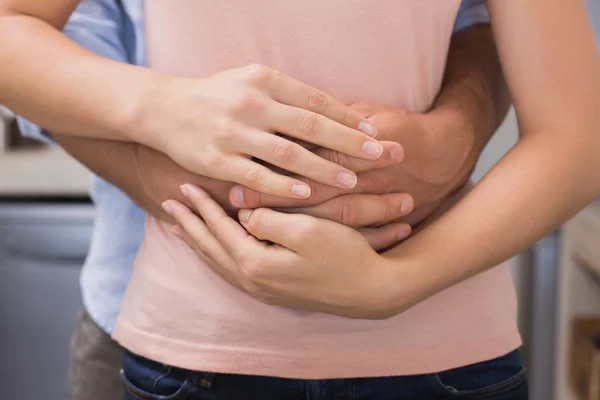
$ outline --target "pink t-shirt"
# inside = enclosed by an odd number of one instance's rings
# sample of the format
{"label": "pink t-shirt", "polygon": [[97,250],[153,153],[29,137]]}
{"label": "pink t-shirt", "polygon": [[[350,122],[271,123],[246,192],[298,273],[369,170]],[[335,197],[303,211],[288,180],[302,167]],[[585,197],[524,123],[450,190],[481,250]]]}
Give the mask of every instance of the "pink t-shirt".
{"label": "pink t-shirt", "polygon": [[[521,342],[516,323],[516,300],[510,273],[505,265],[491,269],[438,294],[402,314],[384,321],[354,320],[323,314],[265,305],[231,286],[206,266],[190,248],[170,234],[168,225],[148,216],[145,238],[135,263],[133,274],[114,333],[114,338],[131,351],[163,363],[196,370],[309,379],[404,375],[436,372],[493,358],[514,350]],[[224,70],[256,63],[267,65],[324,90],[345,102],[374,101],[422,112],[430,107],[441,86],[449,43],[460,0],[314,0],[292,1],[253,0],[180,0],[176,2],[145,0],[149,61],[152,68],[181,76],[205,77]]]}

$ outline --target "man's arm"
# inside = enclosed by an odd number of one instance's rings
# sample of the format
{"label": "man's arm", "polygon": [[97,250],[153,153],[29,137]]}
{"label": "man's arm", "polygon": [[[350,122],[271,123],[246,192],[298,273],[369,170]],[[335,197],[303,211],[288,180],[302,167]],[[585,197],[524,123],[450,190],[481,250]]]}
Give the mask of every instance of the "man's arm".
{"label": "man's arm", "polygon": [[[505,115],[508,105],[508,99],[489,25],[465,29],[453,36],[443,88],[432,110],[422,121],[431,122],[433,139],[426,142],[434,143],[436,154],[427,158],[436,160],[436,164],[428,162],[414,171],[425,171],[422,179],[411,179],[407,188],[418,192],[419,205],[426,205],[421,211],[417,209],[411,221],[418,220],[429,214],[440,199],[450,192],[469,176],[483,147]],[[98,175],[119,187],[131,197],[135,202],[154,215],[167,218],[159,204],[168,198],[177,199],[187,204],[181,195],[178,186],[183,183],[194,183],[204,188],[229,210],[226,192],[231,186],[190,173],[162,154],[139,145],[107,140],[94,140],[62,135],[56,137],[67,151]],[[300,211],[344,223],[351,226],[357,226],[357,217],[363,214],[356,209],[364,203],[354,196],[350,195],[336,198],[312,209],[307,207]],[[82,45],[101,55],[106,55],[107,50],[120,48],[122,61],[128,57],[116,30],[110,38],[105,32],[102,41],[90,27],[89,23],[78,25],[76,21],[69,21],[67,33]],[[383,187],[390,182],[402,181],[402,164],[399,164],[400,177],[396,169],[377,170],[382,174],[371,174],[370,179],[359,180],[358,191],[377,193],[393,192],[389,187]],[[407,139],[418,136],[410,124],[403,122],[401,132]],[[340,195],[324,187],[316,192],[315,203],[323,203],[322,195]],[[140,159],[145,170],[142,175],[137,174]],[[387,218],[400,215],[399,211],[384,215]],[[95,0],[83,0],[81,7]],[[436,176],[436,182],[431,185],[431,176]],[[397,205],[388,204],[393,211]],[[441,178],[445,181],[444,185],[439,185]],[[415,147],[424,147],[419,143],[415,143]],[[389,136],[395,132],[385,132]]]}
{"label": "man's arm", "polygon": [[[56,133],[49,134],[36,125],[22,118],[18,118],[20,126],[25,135],[42,140],[55,140],[72,156],[98,175],[121,189],[136,203],[150,213],[163,219],[170,220],[159,204],[170,196],[185,202],[185,197],[180,195],[179,185],[189,182],[194,182],[208,191],[226,207],[227,193],[232,184],[199,176],[183,169],[165,155],[149,148],[135,143],[80,137]],[[67,36],[82,47],[102,57],[121,62],[129,62],[138,58],[144,60],[144,49],[135,49],[132,45],[134,38],[126,36],[134,30],[126,24],[131,24],[119,2],[112,0],[82,0],[65,26],[64,31]]]}
{"label": "man's arm", "polygon": [[[377,131],[363,118],[328,94],[265,66],[255,65],[233,69],[203,78],[181,77],[131,65],[102,57],[79,46],[59,32],[79,2],[74,0],[43,2],[32,0],[1,0],[0,5],[0,36],[5,39],[0,47],[0,102],[19,114],[29,118],[52,131],[79,136],[138,142],[163,152],[188,170],[217,179],[236,182],[255,189],[283,197],[308,198],[311,190],[303,181],[279,174],[253,161],[252,157],[335,187],[346,188],[355,186],[356,176],[352,171],[318,157],[303,147],[270,133],[274,131],[302,140],[308,140],[358,158],[383,162],[382,166],[392,164],[387,150],[400,147],[397,143],[379,144],[374,137]],[[265,145],[259,148],[252,146],[259,140]]]}
{"label": "man's arm", "polygon": [[[423,174],[423,178],[402,181],[402,163],[395,169],[379,169],[369,179],[359,180],[358,191],[376,193],[392,192],[387,184],[399,181],[408,190],[417,191],[417,210],[409,218],[410,222],[419,221],[435,209],[440,200],[468,179],[481,151],[504,117],[509,104],[506,90],[489,26],[479,26],[464,30],[456,34],[453,39],[443,88],[433,108],[422,120],[431,122],[432,127],[429,132],[435,140],[426,140],[435,145],[436,154],[426,156],[436,162],[425,162],[422,168],[413,169]],[[167,218],[159,204],[170,198],[186,203],[177,186],[184,183],[194,183],[204,188],[231,212],[226,192],[232,185],[209,179],[190,173],[162,154],[140,145],[113,141],[88,139],[69,136],[56,136],[62,146],[76,158],[97,174],[119,187],[147,211],[163,218]],[[322,203],[313,208],[303,207],[300,211],[354,226],[362,213],[355,209],[363,204],[351,195],[338,197],[324,203],[320,195],[338,195],[342,193],[327,193],[328,187],[316,191],[315,202]],[[420,135],[403,122],[400,133],[409,139]],[[135,163],[141,158],[145,172],[141,176],[136,172],[139,168]],[[381,134],[395,134],[390,132],[380,128]],[[414,147],[421,147],[420,143],[414,143]],[[200,179],[206,179],[206,184]]]}
{"label": "man's arm", "polygon": [[[170,217],[162,210],[161,203],[170,198],[177,199],[184,203],[188,204],[179,189],[180,184],[193,183],[205,189],[230,213],[235,212],[227,200],[228,192],[233,184],[194,174],[181,167],[165,155],[148,147],[130,142],[126,142],[80,137],[53,132],[51,136],[29,121],[19,117],[19,123],[25,135],[43,140],[54,138],[66,151],[96,174],[123,190],[131,199],[148,212],[164,220],[171,221]],[[83,0],[72,15],[64,29],[66,35],[84,48],[100,56],[122,62],[145,59],[143,44],[136,49],[126,45],[134,41],[126,34],[134,30],[126,26],[130,22],[118,2],[111,0]],[[399,207],[395,206],[403,195],[383,197],[371,207],[372,215],[363,215],[362,223],[355,221],[360,225],[367,225],[377,221],[380,214],[391,215],[395,217],[402,215]],[[351,204],[353,208],[364,202],[363,198],[356,197],[346,200],[346,204]]]}
{"label": "man's arm", "polygon": [[237,210],[228,204],[228,193],[233,184],[201,176],[190,172],[184,169],[160,152],[139,144],[127,142],[117,142],[108,140],[80,138],[69,135],[52,134],[55,140],[72,156],[96,174],[119,188],[128,195],[130,199],[147,212],[167,222],[172,222],[171,216],[166,215],[160,204],[171,197],[186,204],[190,204],[181,194],[180,185],[187,183],[193,183],[201,187],[211,194],[216,201],[223,206],[230,215],[235,215]]}
{"label": "man's arm", "polygon": [[[430,111],[425,114],[413,113],[393,107],[374,104],[361,104],[357,105],[378,129],[380,139],[398,141],[405,148],[405,158],[401,163],[391,167],[358,173],[358,183],[351,193],[379,193],[402,192],[411,194],[415,202],[415,209],[405,220],[411,224],[419,223],[432,212],[448,195],[456,190],[469,179],[482,150],[505,117],[510,104],[490,25],[484,24],[464,29],[454,35],[452,39],[442,89]],[[316,216],[327,218],[328,214],[338,213],[345,198],[345,192],[311,182],[314,195],[306,200],[288,200],[262,194],[249,189],[236,186],[229,197],[235,206],[247,208],[272,207],[293,207],[290,212],[316,212]],[[338,153],[324,150],[320,154],[352,169],[362,166],[362,162],[349,159]],[[360,215],[361,210],[352,210],[346,215]]]}
{"label": "man's arm", "polygon": [[[444,81],[440,93],[428,115],[439,117],[455,130],[443,130],[439,135],[439,144],[447,149],[447,162],[440,165],[439,173],[443,175],[445,169],[452,189],[456,189],[458,184],[463,183],[469,179],[483,149],[505,118],[510,105],[510,98],[498,56],[492,30],[489,25],[478,25],[462,31],[454,35],[451,43]],[[452,154],[453,148],[457,148],[456,153]]]}

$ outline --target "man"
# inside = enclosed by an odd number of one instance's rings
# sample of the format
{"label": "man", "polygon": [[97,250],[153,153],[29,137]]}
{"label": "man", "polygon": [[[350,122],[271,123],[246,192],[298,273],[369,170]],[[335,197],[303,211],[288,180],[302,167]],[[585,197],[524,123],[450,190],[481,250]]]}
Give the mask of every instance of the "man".
{"label": "man", "polygon": [[[438,203],[467,180],[481,150],[504,116],[508,102],[488,27],[465,28],[487,21],[484,2],[464,2],[450,56],[445,85],[431,113],[421,115],[408,112],[404,114],[390,113],[382,124],[388,129],[379,129],[386,139],[400,142],[405,148],[407,156],[403,163],[384,169],[370,170],[360,175],[358,184],[349,195],[311,182],[314,195],[302,205],[301,211],[341,222],[358,228],[404,215],[411,208],[410,199],[400,194],[407,191],[414,198],[415,210],[408,221],[418,221],[435,209]],[[134,202],[150,213],[168,219],[159,205],[167,198],[185,199],[178,192],[181,183],[195,183],[207,190],[225,206],[229,203],[231,184],[206,178],[190,173],[159,152],[137,144],[71,137],[52,132],[52,137],[75,157],[104,179],[94,178],[92,197],[98,210],[94,238],[82,277],[82,285],[85,308],[73,339],[70,377],[71,399],[117,399],[124,393],[117,374],[122,350],[108,335],[112,330],[124,291],[129,279],[131,266],[141,240],[144,213]],[[141,1],[84,0],[65,28],[65,33],[85,47],[105,57],[137,64],[145,65]],[[231,200],[235,206],[244,206],[239,200],[260,202],[263,198],[250,198],[256,194],[246,191],[241,199],[233,190]],[[358,169],[356,160],[346,159],[333,151],[324,154],[354,170]],[[21,120],[24,133],[39,136],[35,126]],[[358,193],[392,193],[391,195],[366,197]],[[404,237],[410,232],[405,229],[398,234]],[[375,243],[376,247],[386,247],[379,243]]]}

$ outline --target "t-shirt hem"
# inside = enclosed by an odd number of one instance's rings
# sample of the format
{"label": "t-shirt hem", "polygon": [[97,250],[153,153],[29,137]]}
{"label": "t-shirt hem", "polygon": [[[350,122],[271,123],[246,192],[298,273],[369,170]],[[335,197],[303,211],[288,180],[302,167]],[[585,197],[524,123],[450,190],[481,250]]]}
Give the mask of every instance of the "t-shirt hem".
{"label": "t-shirt hem", "polygon": [[497,335],[477,338],[467,338],[463,341],[436,347],[396,349],[396,354],[391,354],[391,348],[380,351],[350,351],[343,353],[278,352],[263,349],[227,348],[209,347],[187,342],[175,341],[155,335],[130,325],[121,319],[117,324],[112,337],[131,352],[161,363],[189,370],[222,373],[265,376],[296,379],[325,379],[371,377],[402,376],[435,373],[497,358],[519,348],[523,342],[517,330],[508,330]]}

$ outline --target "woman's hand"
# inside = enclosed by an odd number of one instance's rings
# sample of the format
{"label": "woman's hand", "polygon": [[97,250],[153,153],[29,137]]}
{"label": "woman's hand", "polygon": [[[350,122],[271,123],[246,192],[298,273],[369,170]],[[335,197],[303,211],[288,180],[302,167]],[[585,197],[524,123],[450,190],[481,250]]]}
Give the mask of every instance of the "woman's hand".
{"label": "woman's hand", "polygon": [[[397,291],[403,283],[388,280],[390,269],[385,260],[372,249],[367,239],[357,231],[340,224],[308,216],[283,214],[267,209],[241,210],[239,216],[242,227],[227,215],[219,205],[204,191],[194,185],[183,185],[182,190],[202,218],[204,222],[183,205],[175,200],[165,201],[164,208],[179,223],[172,231],[197,252],[215,271],[232,284],[263,302],[269,304],[327,313],[346,317],[376,319],[389,317],[397,311],[391,301],[393,291]],[[397,225],[386,226],[382,234],[387,235],[389,244],[397,242]]]}
{"label": "woman's hand", "polygon": [[296,178],[279,174],[251,160],[252,157],[285,170],[327,185],[345,189],[353,188],[357,182],[356,174],[349,169],[322,158],[292,140],[287,140],[276,133],[338,151],[349,156],[374,161],[373,167],[385,167],[401,161],[403,151],[399,143],[375,141],[376,130],[359,114],[321,91],[267,67],[253,65],[220,73],[204,79],[174,78],[163,81],[145,109],[153,110],[152,114],[142,116],[136,140],[165,153],[184,168],[201,175],[219,180],[235,182],[262,192],[288,198],[308,198],[311,193],[310,186]]}

